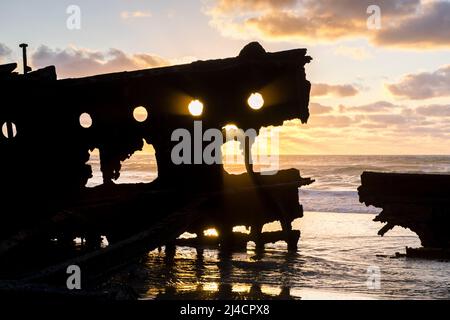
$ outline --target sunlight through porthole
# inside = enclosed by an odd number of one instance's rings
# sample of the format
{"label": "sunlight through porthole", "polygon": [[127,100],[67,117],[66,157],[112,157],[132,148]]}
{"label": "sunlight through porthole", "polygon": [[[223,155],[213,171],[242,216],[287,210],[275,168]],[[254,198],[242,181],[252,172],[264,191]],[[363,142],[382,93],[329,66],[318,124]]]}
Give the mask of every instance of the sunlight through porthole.
{"label": "sunlight through porthole", "polygon": [[17,131],[16,126],[14,123],[10,122],[5,122],[2,127],[2,133],[5,138],[13,138],[17,135]]}
{"label": "sunlight through porthole", "polygon": [[188,108],[190,113],[194,116],[199,116],[202,114],[203,110],[203,103],[198,100],[192,100],[189,105]]}
{"label": "sunlight through porthole", "polygon": [[91,127],[92,125],[92,120],[91,116],[87,113],[82,113],[79,118],[79,122],[81,126],[82,127],[86,129]]}
{"label": "sunlight through porthole", "polygon": [[212,228],[210,229],[208,229],[204,231],[204,236],[211,237],[218,237],[218,233],[216,229]]}
{"label": "sunlight through porthole", "polygon": [[148,116],[148,113],[146,108],[142,106],[141,106],[134,108],[133,115],[134,119],[139,122],[143,122],[147,120]]}
{"label": "sunlight through porthole", "polygon": [[252,109],[257,110],[261,109],[262,108],[264,104],[264,100],[262,95],[259,93],[252,93],[248,99],[248,104]]}

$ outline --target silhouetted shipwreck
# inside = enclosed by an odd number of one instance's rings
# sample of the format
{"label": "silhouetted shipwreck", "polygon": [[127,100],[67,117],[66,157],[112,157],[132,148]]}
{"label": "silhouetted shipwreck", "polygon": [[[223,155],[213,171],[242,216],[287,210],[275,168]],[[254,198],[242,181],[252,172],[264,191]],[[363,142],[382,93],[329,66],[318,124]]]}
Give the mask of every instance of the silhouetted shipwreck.
{"label": "silhouetted shipwreck", "polygon": [[[302,216],[303,211],[298,198],[298,188],[314,181],[300,177],[298,169],[283,170],[272,176],[254,172],[250,160],[251,140],[243,148],[245,154],[247,173],[239,175],[228,174],[221,164],[173,164],[170,152],[177,143],[170,138],[175,129],[183,128],[195,136],[193,120],[201,120],[204,132],[210,128],[221,128],[231,123],[244,130],[281,125],[283,121],[296,118],[305,123],[309,116],[308,108],[310,84],[306,79],[304,65],[310,62],[305,49],[268,53],[257,43],[251,43],[242,50],[238,57],[220,60],[200,61],[184,65],[102,75],[73,79],[57,80],[54,66],[32,72],[24,62],[24,75],[15,74],[16,63],[0,66],[1,105],[0,165],[2,190],[0,236],[0,277],[13,281],[65,285],[67,265],[79,265],[83,271],[83,283],[90,285],[117,268],[155,248],[174,243],[179,235],[186,231],[193,231],[202,236],[203,229],[213,227],[218,230],[221,248],[232,248],[244,238],[232,232],[233,227],[239,225],[250,226],[252,231],[244,240],[254,240],[259,248],[267,242],[285,240],[292,251],[296,248],[300,233],[291,228],[292,220]],[[148,184],[116,184],[112,182],[120,176],[121,163],[143,147],[143,140],[155,147],[159,178]],[[86,184],[93,174],[88,163],[91,150],[99,150],[104,185],[87,189]],[[251,92],[259,92],[264,98],[264,107],[255,111],[246,104]],[[260,233],[263,224],[279,220],[284,231],[271,234]],[[202,115],[194,116],[188,112],[189,102],[200,99],[204,106]],[[149,117],[140,123],[132,115],[137,106],[145,107]],[[88,129],[80,125],[81,114],[88,114],[92,123]],[[5,282],[0,291],[25,287]],[[105,249],[100,247],[102,237],[107,237],[109,244]],[[76,237],[84,239],[84,245],[74,247]]]}
{"label": "silhouetted shipwreck", "polygon": [[394,173],[386,173],[364,172],[361,177],[361,185],[358,190],[361,202],[384,209],[374,220],[387,224],[377,233],[382,236],[396,226],[407,227],[419,236],[423,248],[406,248],[406,254],[411,257],[450,258],[450,175]]}

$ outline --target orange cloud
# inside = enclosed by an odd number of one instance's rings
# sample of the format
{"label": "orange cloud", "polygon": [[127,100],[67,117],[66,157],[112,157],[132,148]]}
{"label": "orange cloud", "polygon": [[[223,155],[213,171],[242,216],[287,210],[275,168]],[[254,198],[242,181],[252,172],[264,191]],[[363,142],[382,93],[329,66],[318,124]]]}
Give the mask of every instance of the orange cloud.
{"label": "orange cloud", "polygon": [[352,85],[332,85],[320,83],[312,85],[311,96],[315,97],[331,95],[337,97],[345,97],[354,96],[358,94],[359,90]]}
{"label": "orange cloud", "polygon": [[322,105],[318,103],[310,103],[309,108],[311,116],[312,115],[316,115],[329,113],[333,111],[333,107],[327,106]]}
{"label": "orange cloud", "polygon": [[129,54],[117,49],[111,49],[105,52],[86,49],[82,48],[72,47],[64,49],[53,49],[46,46],[41,46],[31,55],[32,64],[34,68],[44,67],[50,65],[56,65],[58,76],[62,78],[71,77],[79,77],[107,73],[148,68],[155,67],[164,66],[172,64],[170,60],[162,58],[158,56],[144,53]]}
{"label": "orange cloud", "polygon": [[400,47],[410,47],[418,49],[441,47],[450,47],[450,18],[450,2],[446,1],[430,1],[419,7],[420,11],[416,14],[410,16],[389,28],[384,28],[381,33],[380,31],[373,40],[374,44],[380,45]]}
{"label": "orange cloud", "polygon": [[403,98],[415,100],[419,100],[440,97],[445,97],[450,96],[450,65],[446,65],[433,72],[425,72],[414,74],[409,74],[405,76],[397,83],[386,85],[387,89],[394,95]]}
{"label": "orange cloud", "polygon": [[410,110],[408,109],[402,109],[405,107],[398,105],[396,105],[386,101],[376,101],[378,102],[370,103],[365,105],[355,106],[348,106],[340,105],[339,108],[341,113],[345,112],[360,113],[370,113],[391,112],[395,112],[400,109],[405,110]]}
{"label": "orange cloud", "polygon": [[[419,0],[380,0],[375,3],[371,0],[287,0],[280,1],[269,0],[217,0],[204,11],[211,17],[210,23],[224,35],[230,37],[247,39],[256,37],[269,41],[297,41],[314,43],[335,41],[352,38],[367,38],[371,43],[381,46],[415,47],[419,49],[430,47],[450,47],[450,20],[446,17],[450,16],[450,3],[442,0],[435,1]],[[381,30],[369,30],[367,23],[369,16],[366,9],[373,4],[379,5],[381,12]]]}
{"label": "orange cloud", "polygon": [[450,117],[450,105],[430,105],[428,106],[422,106],[417,108],[417,113],[425,116],[432,117],[440,117],[438,118],[446,117]]}

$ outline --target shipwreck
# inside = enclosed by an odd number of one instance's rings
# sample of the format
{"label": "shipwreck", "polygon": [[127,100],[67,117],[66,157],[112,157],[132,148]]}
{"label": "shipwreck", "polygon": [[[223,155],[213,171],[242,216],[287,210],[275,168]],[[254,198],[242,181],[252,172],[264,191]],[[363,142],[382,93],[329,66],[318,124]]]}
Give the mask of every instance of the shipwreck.
{"label": "shipwreck", "polygon": [[439,174],[395,173],[364,172],[361,177],[361,185],[358,189],[360,201],[373,206],[383,209],[381,213],[375,217],[374,221],[385,223],[378,233],[382,236],[396,226],[410,229],[418,235],[423,248],[406,248],[406,255],[412,257],[450,259],[450,235],[448,228],[450,221],[450,175]]}
{"label": "shipwreck", "polygon": [[[201,120],[204,128],[222,128],[231,122],[243,130],[282,125],[284,120],[297,119],[307,123],[310,83],[306,78],[304,65],[312,61],[304,49],[267,53],[259,43],[250,43],[234,58],[194,62],[190,64],[100,75],[82,78],[58,80],[53,66],[31,72],[26,61],[26,45],[21,46],[24,51],[24,74],[15,73],[16,63],[0,66],[1,105],[0,166],[2,183],[0,238],[0,291],[27,290],[36,284],[57,286],[41,290],[52,294],[65,284],[67,265],[78,265],[83,271],[83,287],[91,287],[102,277],[153,249],[176,244],[178,236],[186,231],[196,232],[199,237],[189,245],[201,245],[203,230],[213,227],[219,231],[217,243],[222,249],[233,249],[253,240],[260,249],[268,242],[285,240],[290,250],[296,250],[301,231],[292,229],[291,222],[304,214],[299,201],[298,188],[314,181],[301,177],[297,169],[282,170],[273,176],[254,171],[251,162],[251,140],[242,148],[246,161],[246,173],[238,175],[228,174],[221,164],[173,164],[170,153],[175,143],[171,138],[172,131],[180,127],[192,132],[194,120]],[[144,141],[154,146],[159,176],[152,183],[124,184],[113,183],[121,174],[121,163],[143,147]],[[93,149],[99,149],[103,185],[92,188],[85,187],[92,174],[92,169],[87,163]],[[281,221],[282,232],[262,233],[262,225],[273,221]],[[249,96],[255,93],[264,97],[264,107],[250,108],[247,103]],[[132,114],[137,107],[145,108],[149,116],[143,121],[137,121]],[[233,226],[251,226],[251,234],[235,234]],[[74,238],[84,239],[82,248],[74,248]],[[191,104],[201,104],[201,112],[189,110]],[[82,115],[89,118],[88,126],[79,122]],[[107,237],[108,247],[101,247],[101,237]]]}

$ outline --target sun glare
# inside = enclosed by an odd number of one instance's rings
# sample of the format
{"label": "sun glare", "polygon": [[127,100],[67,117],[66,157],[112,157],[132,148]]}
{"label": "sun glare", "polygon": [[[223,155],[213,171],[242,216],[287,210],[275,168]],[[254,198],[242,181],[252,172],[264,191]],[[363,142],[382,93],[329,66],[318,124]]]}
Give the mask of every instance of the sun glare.
{"label": "sun glare", "polygon": [[148,116],[148,113],[145,107],[141,106],[134,108],[133,115],[134,119],[139,122],[143,122],[147,120]]}
{"label": "sun glare", "polygon": [[86,129],[87,129],[91,127],[93,122],[91,116],[87,113],[82,113],[79,118],[80,126]]}
{"label": "sun glare", "polygon": [[205,230],[204,232],[204,236],[214,237],[218,237],[218,233],[216,229],[212,228],[212,229]]}
{"label": "sun glare", "polygon": [[203,110],[203,103],[198,100],[192,100],[189,105],[188,108],[190,113],[194,116],[199,116],[202,114]]}
{"label": "sun glare", "polygon": [[252,109],[257,110],[261,109],[262,108],[264,104],[264,100],[262,95],[259,93],[252,93],[248,99],[248,104]]}

